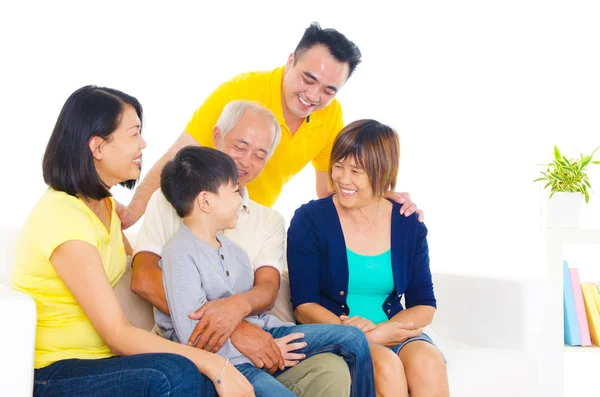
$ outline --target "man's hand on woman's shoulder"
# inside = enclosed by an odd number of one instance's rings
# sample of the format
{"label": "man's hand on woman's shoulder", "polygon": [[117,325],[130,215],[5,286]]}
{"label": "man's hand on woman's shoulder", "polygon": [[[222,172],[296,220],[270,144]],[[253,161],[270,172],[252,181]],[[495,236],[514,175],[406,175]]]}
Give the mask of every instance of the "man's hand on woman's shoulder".
{"label": "man's hand on woman's shoulder", "polygon": [[401,204],[400,214],[407,217],[411,216],[415,212],[417,212],[419,222],[423,222],[424,218],[424,213],[422,210],[418,209],[416,203],[413,202],[409,193],[407,192],[388,192],[386,197],[400,204]]}

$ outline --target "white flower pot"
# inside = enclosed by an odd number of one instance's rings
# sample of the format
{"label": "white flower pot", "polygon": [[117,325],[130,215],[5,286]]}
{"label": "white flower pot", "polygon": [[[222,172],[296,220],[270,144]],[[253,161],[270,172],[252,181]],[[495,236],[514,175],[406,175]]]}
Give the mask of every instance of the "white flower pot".
{"label": "white flower pot", "polygon": [[551,198],[547,197],[544,202],[543,211],[543,217],[546,227],[557,228],[578,228],[580,223],[581,208],[584,201],[583,195],[580,193],[570,193],[556,192]]}

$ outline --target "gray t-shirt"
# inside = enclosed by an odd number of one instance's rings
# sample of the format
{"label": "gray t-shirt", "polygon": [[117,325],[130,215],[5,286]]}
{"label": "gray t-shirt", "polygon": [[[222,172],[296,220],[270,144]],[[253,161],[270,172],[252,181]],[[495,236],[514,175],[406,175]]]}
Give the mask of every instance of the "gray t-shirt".
{"label": "gray t-shirt", "polygon": [[[162,276],[171,317],[156,309],[155,313],[155,321],[164,337],[176,342],[187,344],[190,336],[198,321],[190,319],[187,315],[201,308],[207,301],[220,299],[250,290],[253,286],[254,280],[253,271],[247,254],[242,248],[220,233],[216,236],[222,247],[218,249],[198,239],[186,225],[182,225],[181,229],[177,232],[163,250],[159,266],[163,269]],[[294,323],[286,323],[271,315],[263,314],[246,317],[245,320],[267,330],[281,326],[292,326]],[[230,338],[217,353],[227,358],[235,365],[251,362],[231,344]]]}

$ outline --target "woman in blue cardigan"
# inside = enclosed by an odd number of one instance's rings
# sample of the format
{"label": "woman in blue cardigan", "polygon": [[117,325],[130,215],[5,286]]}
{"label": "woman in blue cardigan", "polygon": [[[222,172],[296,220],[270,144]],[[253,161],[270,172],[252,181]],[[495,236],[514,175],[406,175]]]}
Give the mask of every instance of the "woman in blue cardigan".
{"label": "woman in blue cardigan", "polygon": [[[399,137],[393,129],[374,120],[358,120],[348,125],[337,137],[332,150],[329,172],[329,181],[334,194],[326,198],[310,202],[297,209],[288,230],[287,253],[292,303],[297,320],[301,323],[320,323],[345,324],[362,329],[370,343],[378,396],[395,396],[428,397],[449,396],[449,391],[445,361],[441,353],[426,334],[421,329],[432,322],[436,306],[430,270],[425,224],[419,222],[416,214],[406,217],[400,215],[400,205],[385,198],[386,193],[395,189],[399,160]],[[404,294],[406,309],[399,303]]]}

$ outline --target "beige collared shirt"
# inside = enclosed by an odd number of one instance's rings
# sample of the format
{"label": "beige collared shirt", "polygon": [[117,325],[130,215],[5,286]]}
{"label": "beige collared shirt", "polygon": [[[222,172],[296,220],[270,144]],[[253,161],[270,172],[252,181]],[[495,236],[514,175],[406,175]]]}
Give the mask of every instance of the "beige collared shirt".
{"label": "beige collared shirt", "polygon": [[[284,248],[286,235],[284,218],[276,211],[259,204],[249,199],[247,191],[245,187],[242,191],[243,208],[240,210],[237,228],[224,230],[224,235],[243,248],[248,254],[254,271],[263,266],[271,266],[277,269],[281,274],[283,270]],[[178,215],[159,189],[152,196],[148,204],[140,231],[134,246],[134,256],[140,252],[151,252],[160,256],[164,247],[183,224],[183,220]]]}

